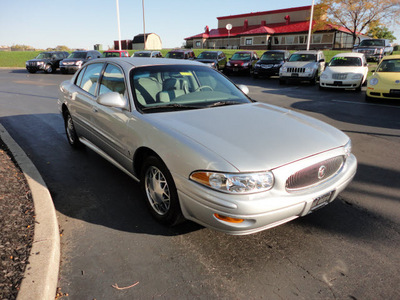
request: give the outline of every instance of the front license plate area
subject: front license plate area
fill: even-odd
[[[343,82],[341,81],[334,81],[334,85],[337,86],[342,86],[343,84]]]
[[[328,193],[314,199],[313,202],[311,206],[310,213],[323,207],[329,203],[331,199],[334,192],[335,191],[332,191]]]
[[[299,74],[297,73],[292,73],[291,76],[294,77],[299,77]]]

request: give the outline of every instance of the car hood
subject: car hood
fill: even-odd
[[[197,59],[195,60],[203,63],[212,63],[216,62],[216,59]]]
[[[32,59],[30,60],[26,61],[28,62],[43,62],[50,61],[50,59]]]
[[[69,58],[61,60],[64,62],[71,62],[82,61],[86,61],[86,59],[84,58]]]
[[[354,49],[382,49],[386,47],[383,46],[359,46]]]
[[[400,80],[399,72],[376,72],[370,77],[372,78],[374,77],[378,79],[379,81],[378,85],[379,84],[383,84],[392,85],[394,89],[395,88],[396,88],[400,89],[400,83],[397,83],[395,82]]]
[[[248,63],[251,61],[249,60],[245,60],[247,61],[241,60],[230,60],[229,62],[232,64],[237,64],[242,65],[240,64]]]
[[[270,105],[259,103],[253,103],[204,109],[174,112],[170,113],[157,113],[148,115],[152,123],[162,130],[167,128],[176,132],[188,139],[192,140],[203,146],[205,151],[212,151],[231,164],[239,171],[249,171],[270,170],[297,160],[341,146],[345,145],[349,138],[339,130],[325,123],[298,113]]]
[[[256,63],[258,64],[282,64],[283,62],[284,61],[269,60],[261,60]]]
[[[318,64],[317,62],[311,61],[297,61],[295,62],[286,62],[284,65],[284,67],[299,68],[316,68]]]

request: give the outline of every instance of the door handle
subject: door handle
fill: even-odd
[[[99,110],[95,107],[92,107],[92,111],[95,113],[99,112],[97,111]]]

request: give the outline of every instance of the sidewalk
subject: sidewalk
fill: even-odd
[[[22,281],[17,298],[18,300],[33,299],[55,299],[57,286],[60,257],[60,241],[58,225],[55,210],[52,199],[47,187],[38,171],[29,158],[8,133],[4,127],[0,123],[0,138],[11,153],[26,179],[28,185],[33,199],[34,213],[34,233],[32,246]],[[4,176],[0,183],[0,204],[5,202],[3,192],[10,190],[3,185],[12,184],[19,188],[24,186],[24,180],[15,181],[15,174],[20,172],[17,167],[13,167],[7,154],[6,151],[0,151],[0,160],[3,167],[1,171]],[[8,222],[8,224],[15,224],[15,228],[8,229],[20,235],[26,235],[27,229],[32,225],[28,225],[24,227],[15,221],[19,216],[8,215],[3,217],[3,221],[8,218],[14,218],[13,222]],[[18,269],[22,269],[25,262],[18,261],[19,265]],[[4,260],[12,260],[15,258],[11,255]],[[2,237],[4,228],[0,228]],[[10,178],[14,179],[13,183],[10,183]],[[19,214],[25,214],[20,209]],[[9,295],[14,299],[15,295]],[[12,212],[17,213],[18,209]],[[5,276],[10,274],[0,274]],[[18,207],[17,203],[14,204]]]

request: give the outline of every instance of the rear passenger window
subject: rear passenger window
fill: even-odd
[[[82,77],[81,83],[79,85],[82,89],[94,96],[96,91],[97,86],[101,71],[103,67],[103,63],[100,63],[96,64],[92,64],[87,66],[85,71]],[[79,76],[82,74],[82,71],[81,73]]]
[[[125,93],[125,87],[124,76],[121,70],[116,66],[109,64],[106,68],[101,81],[99,95],[111,92],[117,92],[124,96]]]

